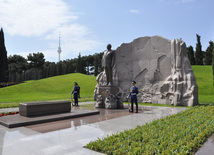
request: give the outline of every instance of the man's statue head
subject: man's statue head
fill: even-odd
[[[111,46],[112,48],[111,44],[108,44],[107,47],[108,50],[111,50]]]

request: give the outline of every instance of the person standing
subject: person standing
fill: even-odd
[[[133,112],[133,105],[135,101],[136,108],[136,112],[134,113],[138,113],[138,103],[137,99],[138,89],[135,85],[136,85],[136,82],[134,81],[132,81],[132,87],[130,89],[129,95],[126,97],[129,98],[130,96],[131,102],[131,108],[130,112]]]
[[[77,83],[78,82],[74,82],[74,87],[72,93],[74,97],[74,102],[75,102],[74,106],[78,106],[78,100],[80,89],[80,88]]]
[[[103,55],[102,62],[102,67],[104,68],[106,75],[107,82],[106,85],[113,85],[112,69],[114,64],[114,52],[115,51],[111,50],[112,45],[111,47],[111,44],[108,44],[107,46],[107,50],[105,50]]]

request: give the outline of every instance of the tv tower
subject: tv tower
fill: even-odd
[[[59,62],[60,60],[60,55],[62,51],[60,45],[60,32],[59,35],[59,46],[57,51],[59,55],[58,60]]]

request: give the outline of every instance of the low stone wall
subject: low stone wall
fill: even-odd
[[[57,101],[51,102],[52,101],[48,102],[36,102],[20,103],[19,106],[19,111],[20,115],[28,117],[31,116],[35,116],[48,115],[52,114],[63,113],[70,112],[71,110],[71,102],[69,101]]]

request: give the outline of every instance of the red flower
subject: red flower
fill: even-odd
[[[11,112],[3,113],[5,112],[1,113],[0,112],[0,117],[10,115],[14,115],[19,113],[19,111],[15,112]]]

